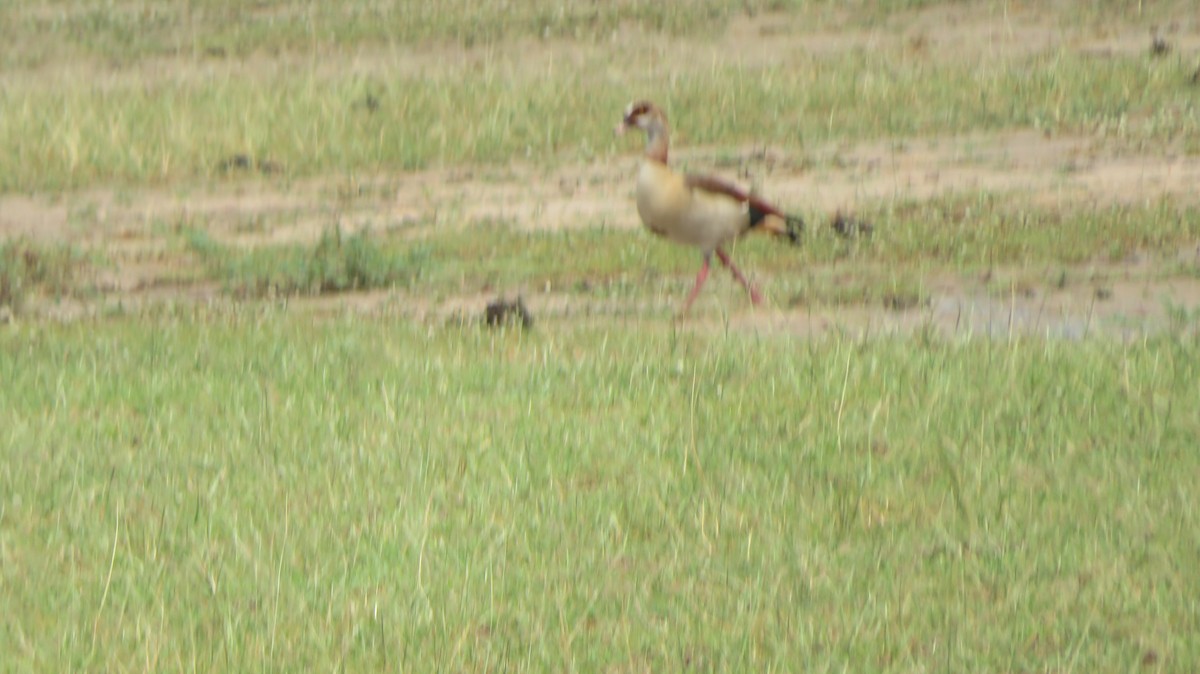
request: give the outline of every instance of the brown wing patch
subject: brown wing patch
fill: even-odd
[[[781,211],[771,204],[743,189],[737,185],[720,177],[709,175],[690,174],[685,177],[686,185],[691,189],[697,189],[716,194],[722,194],[743,203],[747,203],[751,208],[765,214],[771,214],[786,217]]]

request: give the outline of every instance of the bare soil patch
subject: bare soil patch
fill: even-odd
[[[95,190],[54,197],[0,195],[0,237],[69,242],[87,249],[102,250],[113,265],[101,272],[95,297],[50,312],[65,317],[102,310],[106,306],[138,307],[161,302],[213,300],[220,292],[198,274],[173,239],[183,227],[201,228],[220,243],[243,247],[315,241],[332,225],[351,232],[366,227],[419,237],[430,228],[478,223],[535,230],[598,227],[626,229],[638,237],[640,225],[632,203],[637,149],[611,160],[549,169],[519,164],[503,167],[459,167],[350,180],[335,178],[290,182],[257,178],[187,190]],[[856,211],[868,204],[967,193],[1004,193],[1045,206],[1076,208],[1086,204],[1150,202],[1165,197],[1186,202],[1200,198],[1200,157],[1130,152],[1089,137],[1049,137],[1034,131],[904,139],[820,148],[806,157],[792,157],[757,146],[733,152],[680,147],[677,162],[698,170],[714,170],[756,185],[764,195],[819,222],[837,210]],[[1122,277],[1099,299],[1089,289],[997,299],[965,279],[943,281],[922,307],[842,307],[817,311],[777,304],[775,309],[754,312],[734,297],[721,297],[734,304],[735,322],[746,327],[810,333],[831,330],[910,330],[933,323],[938,329],[994,334],[1008,330],[1077,336],[1107,326],[1118,332],[1164,325],[1167,305],[1200,306],[1200,284],[1193,279],[1151,282],[1152,268],[1111,269],[1108,275]],[[369,293],[292,303],[324,311],[339,304],[370,311],[393,310],[407,302],[412,315],[440,320],[455,314],[478,314],[489,298],[485,296],[445,299],[436,306],[421,298]],[[526,297],[533,315],[613,314],[614,308],[568,309],[561,296]],[[634,311],[670,312],[666,304]]]

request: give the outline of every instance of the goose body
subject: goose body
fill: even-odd
[[[652,232],[673,242],[695,248],[702,253],[703,263],[695,284],[683,307],[683,313],[689,309],[707,278],[712,254],[716,253],[721,262],[746,289],[755,305],[762,301],[759,293],[745,278],[722,247],[748,232],[760,230],[797,242],[804,222],[799,218],[786,215],[769,203],[731,183],[715,176],[682,174],[673,170],[667,162],[669,131],[665,114],[653,104],[645,101],[630,104],[617,131],[638,128],[646,133],[647,145],[638,171],[636,195],[638,213],[644,225]]]
[[[749,213],[747,205],[725,195],[692,188],[688,184],[685,176],[675,172],[666,165],[652,160],[642,161],[638,172],[637,187],[637,210],[645,226],[655,233],[674,242],[710,252],[735,238],[749,228]]]

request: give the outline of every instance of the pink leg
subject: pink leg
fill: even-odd
[[[686,314],[695,300],[706,280],[710,269],[710,254],[705,253],[702,266],[696,278],[695,285],[686,300],[683,308],[680,314]]]
[[[762,299],[758,290],[752,285],[748,281],[740,271],[734,264],[728,254],[720,248],[716,248],[716,252],[721,263],[729,269],[735,278],[749,293],[751,297],[752,304],[756,305],[760,304]]]

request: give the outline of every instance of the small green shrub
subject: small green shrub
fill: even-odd
[[[339,226],[332,226],[324,231],[318,241],[312,246],[299,245],[266,247],[244,252],[230,250],[201,231],[186,233],[187,246],[205,261],[231,292],[241,296],[294,295],[310,295],[382,288],[409,283],[418,275],[426,254],[422,248],[399,251],[387,248],[366,229],[349,235],[344,234]]]

